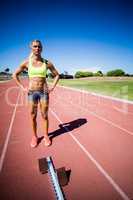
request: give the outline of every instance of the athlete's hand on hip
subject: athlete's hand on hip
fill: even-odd
[[[28,88],[21,86],[20,85],[21,90],[25,92],[28,92]]]

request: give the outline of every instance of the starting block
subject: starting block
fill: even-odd
[[[68,178],[65,168],[66,167],[64,167],[57,169],[56,170],[51,157],[47,157],[45,158],[38,159],[39,163],[39,170],[41,173],[42,174],[48,173],[48,174],[50,177],[56,197],[57,200],[63,200],[65,199],[64,196],[63,192],[61,187],[67,185],[69,181]]]

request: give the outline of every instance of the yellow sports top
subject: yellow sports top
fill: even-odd
[[[37,67],[33,66],[31,60],[29,60],[28,73],[29,78],[34,77],[46,77],[47,71],[47,63],[48,61],[44,59],[43,60],[43,64],[39,67]]]

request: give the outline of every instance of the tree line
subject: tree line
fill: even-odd
[[[85,71],[87,72],[79,71],[76,72],[74,77],[77,78],[88,77],[97,76],[101,77],[104,76],[108,76],[112,77],[116,76],[114,77],[121,76],[129,76],[133,77],[133,74],[129,74],[124,71],[125,70],[119,69],[114,69],[116,70],[112,70],[108,71],[105,75],[102,71],[98,71],[94,73],[94,72]]]
[[[63,72],[65,73],[61,73],[60,76],[61,79],[68,79],[77,78],[90,77],[94,76],[96,77],[111,76],[116,76],[114,77],[121,76],[126,76],[133,77],[133,74],[129,74],[124,71],[125,70],[119,69],[114,69],[116,70],[111,70],[104,74],[101,70],[100,72],[100,70],[96,72],[86,71],[78,71],[73,75],[70,74],[66,71]],[[5,70],[0,72],[0,75],[11,75],[10,70],[9,68],[5,68]],[[54,78],[52,74],[53,73],[48,72],[47,74],[47,78]],[[27,71],[23,71],[21,74],[21,76],[28,76],[28,72]]]

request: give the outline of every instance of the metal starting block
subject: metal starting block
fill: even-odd
[[[39,163],[39,171],[43,174],[48,173],[50,177],[56,197],[57,200],[63,200],[65,199],[64,196],[61,186],[63,186],[67,185],[69,180],[68,179],[67,174],[65,168],[66,167],[58,168],[60,169],[55,169],[53,162],[51,157],[48,157],[44,158],[38,159]]]

